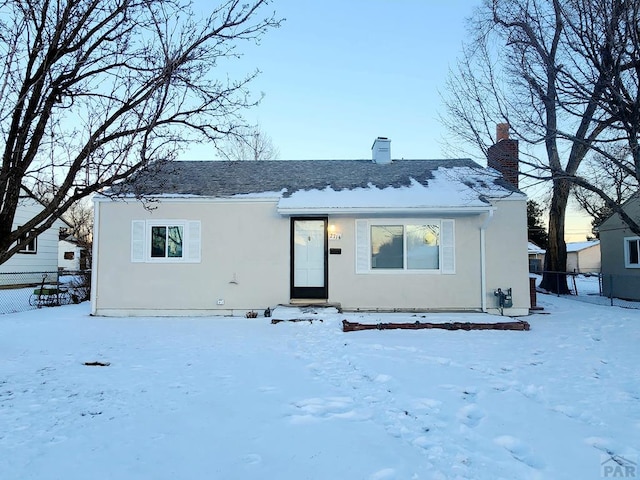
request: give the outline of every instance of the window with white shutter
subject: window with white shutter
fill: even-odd
[[[369,269],[370,242],[369,241],[369,226],[367,220],[356,220],[356,273],[367,273]]]
[[[177,220],[134,220],[132,224],[131,237],[131,262],[159,263],[199,263],[201,256],[201,223],[197,221]]]
[[[356,273],[432,273],[455,274],[455,221],[450,219],[359,219],[356,222]]]
[[[131,248],[131,262],[145,262],[145,234],[146,222],[144,221],[134,220],[136,221],[132,221]]]
[[[442,220],[441,225],[441,256],[442,260],[441,269],[441,273],[446,274],[455,274],[455,229],[454,220]]]

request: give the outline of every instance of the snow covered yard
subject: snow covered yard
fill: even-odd
[[[497,321],[496,317],[477,314],[427,315],[424,320],[410,315],[321,314],[324,321],[271,324],[264,318],[96,318],[88,316],[88,303],[0,316],[0,479],[267,479],[290,480],[315,479],[596,479],[604,476],[604,466],[638,460],[640,432],[640,311],[593,305],[541,294],[537,302],[546,310],[526,318],[532,326],[530,332],[498,331],[391,330],[342,333],[341,319],[371,323],[394,321]],[[84,366],[92,361],[109,362],[109,366]]]

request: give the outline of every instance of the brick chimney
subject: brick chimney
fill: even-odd
[[[506,181],[512,184],[515,188],[519,188],[519,151],[518,140],[509,139],[509,124],[505,123],[497,124],[496,131],[496,143],[489,148],[487,153],[488,167],[498,170]]]

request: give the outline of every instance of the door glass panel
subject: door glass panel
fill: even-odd
[[[325,245],[324,239],[325,233],[324,228],[325,222],[322,220],[298,220],[294,222],[294,287],[324,287],[325,283],[324,267]]]

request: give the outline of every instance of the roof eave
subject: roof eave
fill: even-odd
[[[488,206],[454,206],[408,207],[330,207],[326,206],[322,207],[283,207],[279,206],[276,211],[282,216],[313,215],[406,215],[478,215],[496,210],[496,207]]]

